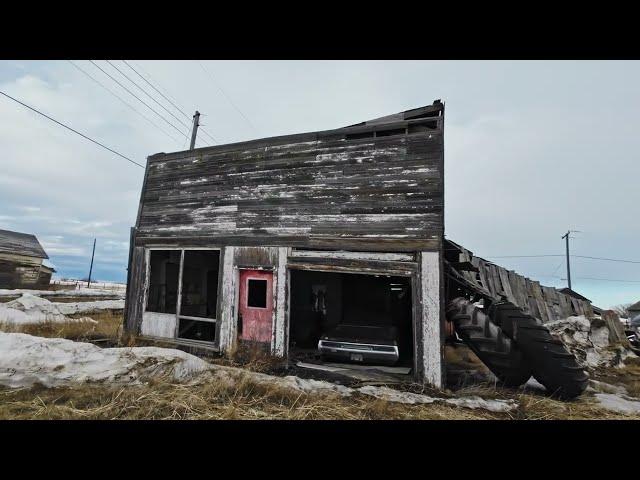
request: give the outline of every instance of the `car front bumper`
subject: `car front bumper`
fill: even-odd
[[[325,340],[321,339],[318,343],[318,350],[324,357],[339,360],[344,360],[361,363],[379,363],[391,365],[395,364],[399,358],[399,351],[397,346],[393,345],[386,345]]]

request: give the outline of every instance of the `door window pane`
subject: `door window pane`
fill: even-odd
[[[248,307],[263,308],[267,308],[267,280],[255,279],[248,279],[248,283],[247,304]]]

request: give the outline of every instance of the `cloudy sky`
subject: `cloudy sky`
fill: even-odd
[[[559,255],[564,253],[563,234],[569,229],[579,231],[571,242],[572,254],[640,261],[640,62],[388,61],[366,62],[346,61],[133,61],[128,63],[189,116],[198,108],[205,131],[220,143],[286,134],[335,128],[431,103],[437,97],[445,101],[446,236],[478,254],[551,286],[566,286],[564,257],[496,258],[492,256]],[[87,276],[93,238],[97,238],[94,278],[125,281],[129,228],[134,224],[144,170],[0,96],[0,228],[37,234],[61,277]],[[0,61],[0,90],[40,110],[144,165],[147,155],[185,149],[188,121],[122,61],[78,61],[74,62],[95,81],[67,61]],[[603,307],[640,300],[640,264],[572,258],[572,287]],[[118,69],[152,94],[174,117],[127,80]],[[163,120],[113,80],[119,82],[169,121]],[[197,146],[213,143],[203,133]]]

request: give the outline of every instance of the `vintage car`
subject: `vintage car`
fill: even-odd
[[[399,359],[398,337],[397,328],[390,326],[369,326],[341,324],[322,335],[318,343],[318,349],[324,359],[328,360],[375,364],[394,365]]]

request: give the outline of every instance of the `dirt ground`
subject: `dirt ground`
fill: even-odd
[[[248,376],[231,387],[208,381],[192,384],[179,384],[161,378],[140,386],[113,387],[105,384],[83,384],[72,387],[48,389],[40,386],[22,389],[0,388],[0,419],[408,419],[446,419],[451,420],[516,419],[520,420],[561,419],[640,419],[640,414],[618,413],[604,408],[594,395],[599,392],[609,392],[611,385],[624,387],[631,396],[640,397],[640,358],[628,359],[625,367],[592,373],[592,387],[579,398],[568,403],[548,397],[543,390],[530,387],[515,389],[503,388],[493,383],[487,369],[465,346],[446,347],[446,360],[451,373],[446,390],[438,392],[415,385],[407,387],[414,391],[442,397],[478,395],[486,399],[512,399],[518,401],[518,408],[509,412],[491,412],[486,410],[462,408],[442,403],[415,405],[396,403],[359,394],[347,398],[332,394],[310,394],[257,383]],[[121,337],[122,317],[120,313],[105,312],[92,316],[99,324],[78,323],[33,325],[11,330],[47,337],[62,337],[112,346],[131,346],[144,344],[134,339]],[[226,358],[210,359],[213,363],[241,366],[251,370],[280,375],[293,373],[283,368],[283,363],[249,351],[236,351]]]

